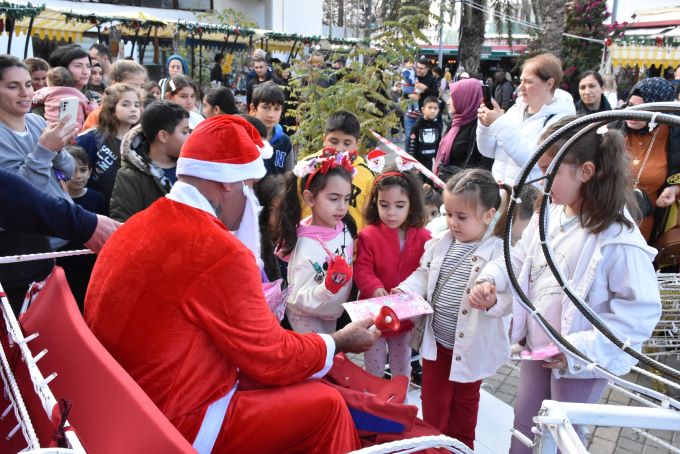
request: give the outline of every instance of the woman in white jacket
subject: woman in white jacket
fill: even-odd
[[[611,130],[600,134],[591,131],[573,145],[557,172],[550,194],[554,203],[549,214],[549,239],[558,266],[572,289],[604,322],[617,337],[639,351],[643,342],[649,338],[661,314],[660,296],[652,263],[655,251],[648,247],[625,207],[635,205],[630,185],[630,176],[623,138],[619,132]],[[637,361],[621,350],[591,325],[566,295],[551,272],[542,251],[538,230],[538,216],[535,216],[512,251],[512,262],[522,289],[539,313],[575,347],[591,360],[615,375],[626,374]],[[597,403],[608,382],[580,364],[560,353],[543,361],[527,360],[521,363],[518,395],[514,406],[515,418],[514,427],[531,438],[532,419],[538,412],[544,399],[568,402]],[[496,306],[495,292],[506,292],[510,286],[503,259],[491,263],[482,270],[469,298],[471,306],[491,310]],[[551,340],[537,322],[516,302],[513,308],[512,342],[524,341],[527,349],[537,351],[551,347]],[[575,132],[555,143],[551,151],[539,159],[538,166],[545,171],[555,153]],[[530,453],[531,449],[513,439],[510,453]],[[567,123],[566,119],[546,130],[545,137]]]
[[[526,163],[536,150],[537,141],[545,127],[565,116],[575,114],[573,99],[570,94],[557,88],[562,78],[561,61],[552,54],[544,53],[524,62],[519,89],[520,96],[515,104],[505,114],[494,101],[494,109],[485,108],[483,101],[478,111],[477,146],[482,155],[495,160],[491,171],[495,178],[512,186]],[[538,178],[542,174],[534,167],[530,179]]]

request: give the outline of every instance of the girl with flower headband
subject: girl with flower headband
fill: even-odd
[[[603,126],[582,136],[571,145],[555,174],[549,195],[553,204],[547,214],[550,242],[554,264],[574,291],[604,322],[610,330],[638,351],[651,334],[661,315],[660,296],[652,261],[657,251],[647,246],[629,211],[637,211],[631,185],[632,180],[623,137],[619,131]],[[525,348],[537,356],[551,355],[541,360],[525,360],[520,363],[519,391],[514,406],[514,428],[532,438],[533,420],[545,399],[578,403],[598,403],[608,381],[559,351],[532,314],[516,303],[512,307],[511,342],[524,341]],[[522,290],[547,322],[588,358],[615,375],[627,374],[637,360],[620,349],[594,328],[589,320],[575,308],[550,270],[539,234],[539,218],[536,214],[511,252],[511,260]],[[511,289],[506,267],[502,257],[484,267],[470,293],[469,302],[475,308],[490,312],[505,305],[495,294]],[[538,161],[538,166],[544,173],[561,147],[580,130],[574,129],[564,134]],[[540,138],[541,142],[577,117],[565,117],[547,128]],[[533,451],[513,438],[510,452],[527,454]],[[584,440],[583,428],[575,427]]]
[[[421,185],[419,178],[410,173],[393,168],[380,173],[375,179],[365,213],[366,226],[359,234],[357,245],[357,256],[354,267],[356,272],[354,278],[362,299],[388,295],[390,291],[417,269],[425,246],[431,235],[425,227],[426,216]],[[411,349],[409,341],[413,324],[409,321],[402,321],[400,332],[385,335],[368,351],[364,353],[366,371],[379,377],[384,375],[389,350],[389,362],[392,375],[403,375],[411,378]]]
[[[444,192],[444,201],[448,230],[435,235],[427,244],[418,268],[391,293],[409,292],[424,296],[433,308],[433,314],[426,316],[421,327],[414,329],[412,345],[419,346],[423,361],[421,398],[424,420],[446,435],[457,438],[473,450],[482,378],[491,377],[510,355],[507,331],[503,318],[513,298],[509,290],[499,295],[499,304],[489,311],[472,309],[469,299],[469,292],[484,265],[489,261],[503,257],[503,243],[500,237],[504,221],[497,221],[504,208],[498,184],[488,170],[470,169],[457,173],[447,182]],[[501,184],[501,189],[508,191],[509,187]]]
[[[281,239],[278,249],[279,256],[288,256],[288,281],[290,289],[286,313],[290,325],[296,332],[305,333],[309,332],[330,333],[335,332],[337,320],[343,312],[342,304],[348,300],[352,285],[352,263],[356,226],[348,210],[352,189],[351,183],[354,172],[350,157],[347,153],[325,154],[321,156],[298,162],[286,183],[286,192],[278,214],[281,224]],[[311,209],[311,215],[301,220],[301,203],[298,192],[302,193],[302,199]]]

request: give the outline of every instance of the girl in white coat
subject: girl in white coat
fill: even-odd
[[[550,195],[554,204],[549,213],[549,237],[557,263],[572,288],[604,321],[609,329],[619,338],[638,350],[651,333],[661,314],[660,298],[652,261],[656,251],[648,247],[625,207],[636,207],[631,190],[629,170],[623,136],[616,130],[599,130],[585,135],[570,148],[554,179]],[[564,293],[551,272],[542,251],[538,231],[538,216],[534,217],[512,252],[512,262],[522,289],[542,316],[575,347],[602,367],[617,375],[626,374],[636,360],[619,349],[591,325]],[[599,401],[607,382],[560,353],[543,361],[526,360],[521,362],[518,396],[514,406],[515,418],[514,427],[531,438],[532,418],[537,414],[544,399],[569,402],[594,403]],[[491,262],[484,268],[470,296],[471,306],[491,310],[505,301],[496,298],[496,292],[507,292],[509,288],[508,276],[503,260]],[[525,341],[526,348],[533,351],[551,347],[550,339],[539,324],[516,302],[513,309],[512,342]],[[556,152],[576,131],[560,138],[551,150],[540,158],[538,165],[545,172]],[[513,439],[510,453],[530,453],[531,449]],[[565,118],[546,131],[544,138],[568,122]]]
[[[448,230],[437,235],[427,243],[419,268],[397,287],[395,291],[410,292],[427,297],[435,312],[426,318],[420,351],[423,359],[422,386],[421,395],[424,420],[445,434],[456,438],[474,450],[475,431],[480,395],[481,380],[494,374],[509,357],[509,342],[502,315],[508,313],[512,297],[510,293],[499,295],[499,304],[489,311],[472,309],[468,302],[469,292],[484,265],[502,256],[502,241],[495,233],[500,232],[503,222],[498,222],[494,233],[490,226],[502,211],[499,187],[490,172],[482,169],[470,169],[457,174],[448,181],[444,194]]]

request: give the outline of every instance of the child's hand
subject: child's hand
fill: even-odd
[[[378,297],[386,296],[390,294],[383,288],[379,288],[375,290],[372,296],[373,298]]]
[[[680,186],[676,185],[672,185],[665,188],[659,196],[656,201],[656,206],[663,208],[671,206],[677,199],[678,194],[680,191]]]
[[[329,262],[325,283],[326,288],[332,293],[335,294],[343,287],[351,281],[353,273],[352,268],[345,260],[342,256],[337,256]]]
[[[393,288],[390,292],[390,294],[397,294],[404,293],[404,291],[398,288]]]
[[[556,355],[545,359],[544,358],[545,364],[543,364],[543,368],[558,369],[563,370],[567,368],[567,361],[563,352]]]
[[[485,281],[476,284],[472,289],[469,296],[468,301],[471,307],[480,310],[487,310],[497,303],[495,284]]]

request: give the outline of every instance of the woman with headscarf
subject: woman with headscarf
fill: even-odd
[[[166,88],[168,81],[172,79],[176,75],[186,75],[190,77],[187,63],[181,55],[174,54],[167,58],[167,77],[160,80],[158,84],[161,89],[161,94],[160,99],[165,99]]]
[[[477,167],[490,170],[494,160],[482,156],[477,147],[476,133],[477,125],[477,112],[482,96],[482,89],[479,79],[464,79],[449,84],[451,95],[447,102],[448,107],[451,118],[451,126],[441,141],[435,158],[434,173],[449,176],[465,168]]]
[[[669,185],[665,182],[669,176],[680,172],[680,128],[660,124],[653,127],[645,121],[625,121],[624,131],[634,187],[641,190],[637,192],[641,210],[644,217],[639,226],[642,233],[649,244],[653,244],[658,236],[663,230],[666,211],[680,197],[680,185]],[[638,83],[630,90],[627,106],[633,106],[645,103],[674,101],[674,92],[671,82],[659,77],[651,77]]]

